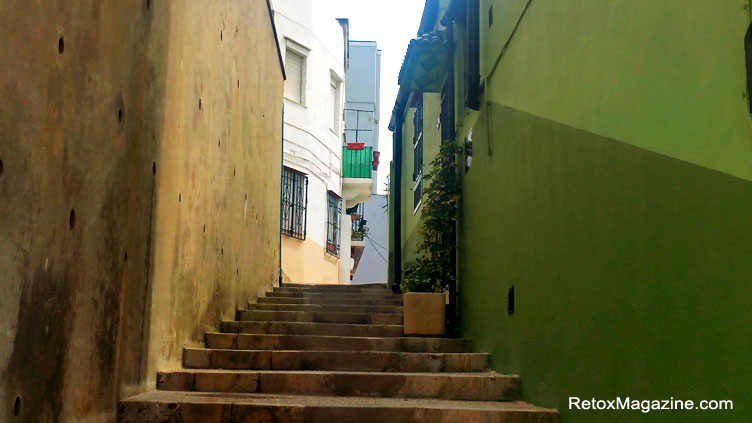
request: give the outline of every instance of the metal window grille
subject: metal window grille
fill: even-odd
[[[414,134],[413,139],[413,186],[414,214],[417,210],[422,200],[423,174],[423,100],[421,95],[418,99],[415,112],[413,119]]]
[[[413,197],[414,203],[414,214],[416,213],[419,206],[421,202],[422,196],[422,192],[423,182],[422,177],[414,187],[413,192],[414,199]]]
[[[304,240],[306,236],[307,205],[308,179],[304,174],[289,168],[284,168],[283,179],[283,189],[282,208],[283,212],[282,221],[282,234],[294,238]]]
[[[332,192],[328,190],[327,195],[327,239],[326,248],[328,252],[336,256],[339,256],[340,250],[340,219],[342,203],[342,199]]]
[[[422,95],[418,101],[413,119],[414,134],[413,139],[413,156],[414,160],[413,173],[413,181],[414,183],[418,181],[422,175],[423,159],[423,106]]]

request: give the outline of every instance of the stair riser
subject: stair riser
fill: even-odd
[[[519,399],[520,380],[517,376],[490,376],[484,375],[459,377],[409,374],[362,374],[342,373],[338,374],[273,372],[239,372],[235,373],[201,372],[160,372],[157,379],[157,388],[161,390],[236,393],[252,393],[366,397],[397,398],[427,398],[478,401],[510,401]]]
[[[401,314],[404,309],[400,306],[377,306],[355,305],[322,305],[300,304],[266,304],[248,303],[248,310],[265,311],[295,311],[318,312],[356,313],[371,313],[394,314]]]
[[[365,407],[361,408],[326,406],[266,405],[200,403],[178,403],[139,401],[127,401],[120,407],[118,420],[122,423],[156,423],[171,422],[194,423],[344,423],[364,422],[373,423],[512,423],[559,423],[558,414],[552,411],[499,411],[413,407],[388,408],[384,407]]]
[[[356,300],[400,300],[401,296],[390,294],[375,295],[371,294],[357,294],[335,293],[308,293],[272,292],[267,292],[264,297],[289,298],[320,299],[327,299],[331,303],[338,303],[339,300],[347,299]]]
[[[215,350],[186,349],[183,356],[183,364],[185,368],[194,369],[274,370],[305,370],[415,372],[479,372],[487,370],[488,354],[425,354],[413,353],[409,354],[386,352],[278,351]]]
[[[373,300],[351,299],[310,298],[275,297],[257,297],[257,303],[262,304],[301,304],[324,305],[354,305],[377,306],[402,306],[402,299]]]
[[[340,293],[349,294],[382,295],[391,294],[390,292],[384,289],[372,288],[349,288],[345,287],[341,288],[315,288],[279,287],[274,287],[272,292],[297,293],[327,293],[338,294]]]
[[[260,334],[305,335],[336,336],[365,337],[401,337],[403,334],[403,326],[371,325],[354,325],[319,323],[273,322],[266,322],[244,321],[242,322],[222,322],[221,327],[221,331],[225,333]]]
[[[280,311],[239,311],[237,314],[237,320],[244,321],[271,321],[294,322],[323,323],[356,324],[395,325],[400,325],[404,322],[402,315],[392,314],[370,314],[340,313]]]
[[[292,288],[322,289],[343,289],[341,288],[350,289],[377,289],[384,290],[390,293],[389,287],[384,283],[377,283],[345,285],[331,284],[315,284],[317,285],[308,284],[284,283],[283,287]]]
[[[471,340],[459,339],[425,338],[367,338],[345,337],[307,336],[262,335],[239,335],[216,333],[207,333],[206,338],[206,347],[214,349],[279,350],[340,351],[370,351],[403,352],[450,353],[460,353],[471,352]]]

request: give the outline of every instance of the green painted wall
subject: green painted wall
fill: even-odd
[[[463,335],[472,337],[477,351],[491,351],[495,370],[522,375],[524,399],[539,405],[559,407],[563,422],[747,422],[752,412],[750,395],[752,358],[752,123],[746,103],[743,38],[751,17],[743,1],[551,1],[533,0],[502,58],[496,59],[526,1],[482,1],[481,6],[482,68],[487,107],[459,118],[458,140],[473,128],[473,166],[463,177],[463,207],[459,235],[459,270]],[[735,411],[697,412],[655,411],[647,415],[637,411],[584,412],[567,410],[568,396],[608,399],[623,395],[641,399],[732,399]],[[506,314],[507,289],[515,285],[516,309],[512,317]],[[494,32],[489,35],[487,10],[494,3]]]
[[[401,211],[402,227],[402,255],[403,263],[407,265],[414,263],[418,255],[418,247],[421,241],[419,233],[422,205],[414,211],[413,186],[414,157],[413,144],[413,136],[414,132],[413,119],[415,108],[408,108],[405,113],[405,122],[403,126],[403,133],[402,200],[403,207]],[[438,153],[441,140],[440,128],[437,127],[440,111],[440,95],[436,93],[424,93],[423,98],[423,169],[424,175],[429,169],[429,164]],[[427,189],[427,182],[424,182],[423,190]]]

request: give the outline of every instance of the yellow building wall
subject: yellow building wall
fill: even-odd
[[[339,258],[327,253],[325,247],[309,239],[300,240],[284,236],[282,240],[282,269],[284,281],[294,283],[321,284],[339,284]]]

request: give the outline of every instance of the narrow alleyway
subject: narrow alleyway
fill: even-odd
[[[287,285],[272,291],[238,314],[236,321],[222,322],[221,333],[206,333],[205,348],[185,348],[183,359],[184,370],[161,372],[157,376],[157,390],[123,400],[118,414],[122,423],[184,422],[221,423],[238,422],[358,423],[541,422],[558,422],[558,412],[533,406],[520,401],[520,377],[496,374],[488,369],[488,354],[471,352],[471,340],[464,339],[403,337],[402,296],[391,294],[384,285],[344,286]]]

